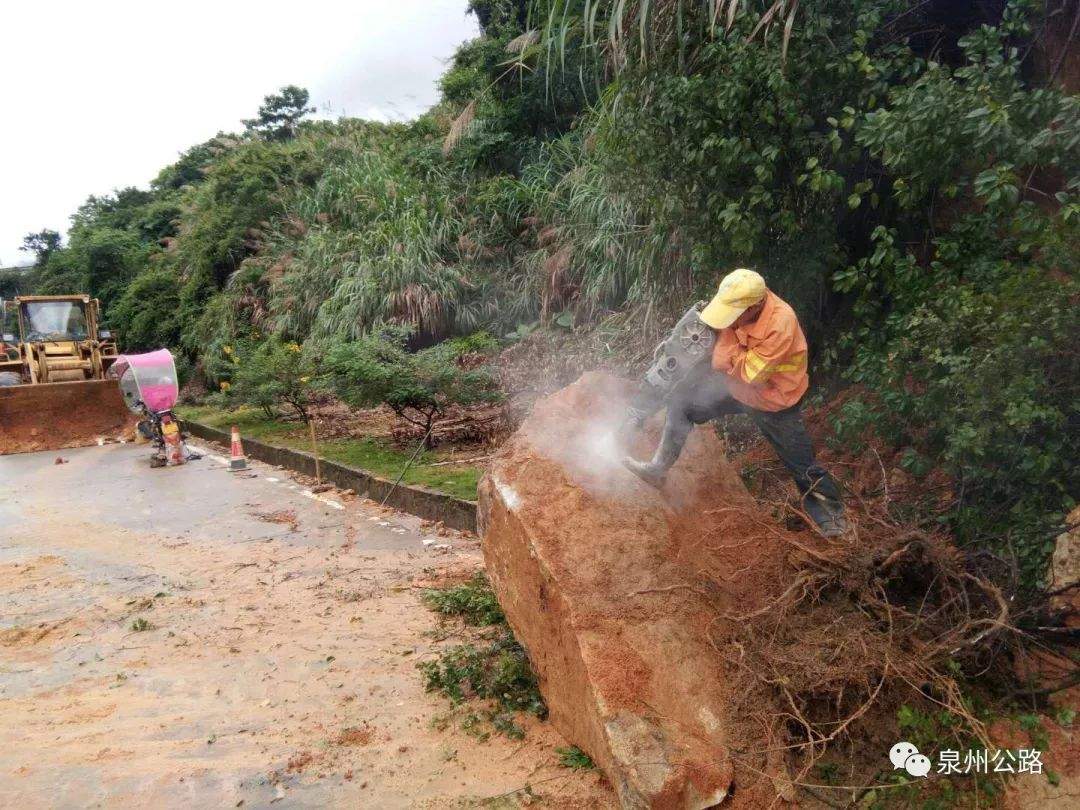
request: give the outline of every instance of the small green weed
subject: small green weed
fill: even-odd
[[[135,632],[142,632],[154,629],[154,625],[144,618],[138,617],[132,623],[130,629]]]
[[[483,572],[476,572],[468,582],[448,588],[427,590],[422,597],[425,604],[434,611],[445,616],[459,616],[470,626],[486,626],[504,623],[505,619],[503,612],[489,583]]]
[[[543,718],[548,711],[539,691],[536,678],[524,650],[513,636],[489,582],[483,572],[477,572],[467,582],[448,588],[427,590],[421,598],[427,606],[444,617],[458,617],[468,626],[494,628],[483,632],[475,642],[457,645],[441,652],[437,658],[417,665],[423,674],[427,691],[440,691],[457,706],[473,698],[491,701],[489,708],[469,712],[462,721],[462,730],[485,742],[493,730],[514,739],[524,738],[524,731],[515,721],[515,712],[525,711]]]
[[[510,711],[488,711],[485,715],[496,731],[511,739],[524,739],[525,735],[524,729],[516,723],[514,713]],[[544,709],[546,712],[546,705]]]
[[[481,742],[487,742],[490,737],[490,732],[487,728],[483,718],[478,714],[474,712],[470,712],[461,720],[461,730],[474,737]]]
[[[507,628],[487,644],[479,647],[472,643],[455,646],[441,654],[438,659],[419,663],[418,667],[424,675],[426,690],[442,692],[456,705],[471,697],[491,699],[504,711],[527,711],[539,717],[546,716],[546,707],[539,692],[536,679],[523,649]]]
[[[1039,716],[1034,714],[1024,714],[1019,716],[1018,721],[1021,728],[1028,733],[1029,738],[1033,746],[1037,749],[1044,751],[1050,749],[1050,738],[1048,733]]]
[[[840,768],[838,763],[832,762],[820,762],[815,765],[815,771],[818,779],[827,784],[831,785],[836,783],[839,775]]]
[[[578,770],[591,770],[596,767],[591,757],[576,746],[564,747],[556,748],[556,752],[559,756],[559,764],[563,767]]]
[[[1075,719],[1077,714],[1076,710],[1069,707],[1061,707],[1056,711],[1055,718],[1056,722],[1063,727],[1071,727]]]
[[[959,722],[956,716],[947,711],[924,711],[904,704],[896,713],[898,727],[902,737],[915,745],[921,751],[936,751],[949,748],[962,750],[977,747],[977,740],[973,738]]]

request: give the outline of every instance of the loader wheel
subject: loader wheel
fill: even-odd
[[[0,387],[5,387],[21,385],[22,383],[22,378],[20,374],[16,372],[0,372]]]

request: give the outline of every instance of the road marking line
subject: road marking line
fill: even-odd
[[[344,509],[343,505],[333,500],[314,493],[309,490],[304,490],[302,493],[304,496],[320,502],[340,510]]]

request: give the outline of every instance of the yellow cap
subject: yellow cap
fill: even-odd
[[[759,303],[765,298],[767,289],[763,277],[755,271],[739,268],[729,273],[721,280],[717,293],[700,314],[700,319],[709,326],[715,329],[728,328],[746,309]]]

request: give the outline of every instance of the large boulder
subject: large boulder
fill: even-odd
[[[717,597],[695,574],[708,565],[700,533],[686,528],[706,520],[703,505],[746,504],[749,497],[736,472],[728,466],[713,430],[696,429],[661,493],[637,479],[620,465],[615,430],[622,413],[623,384],[603,374],[588,374],[569,387],[539,402],[516,434],[502,447],[479,487],[480,528],[489,575],[513,630],[530,655],[557,730],[592,757],[610,778],[625,808],[708,808],[721,803],[733,788],[725,673],[710,636],[717,619]]]

